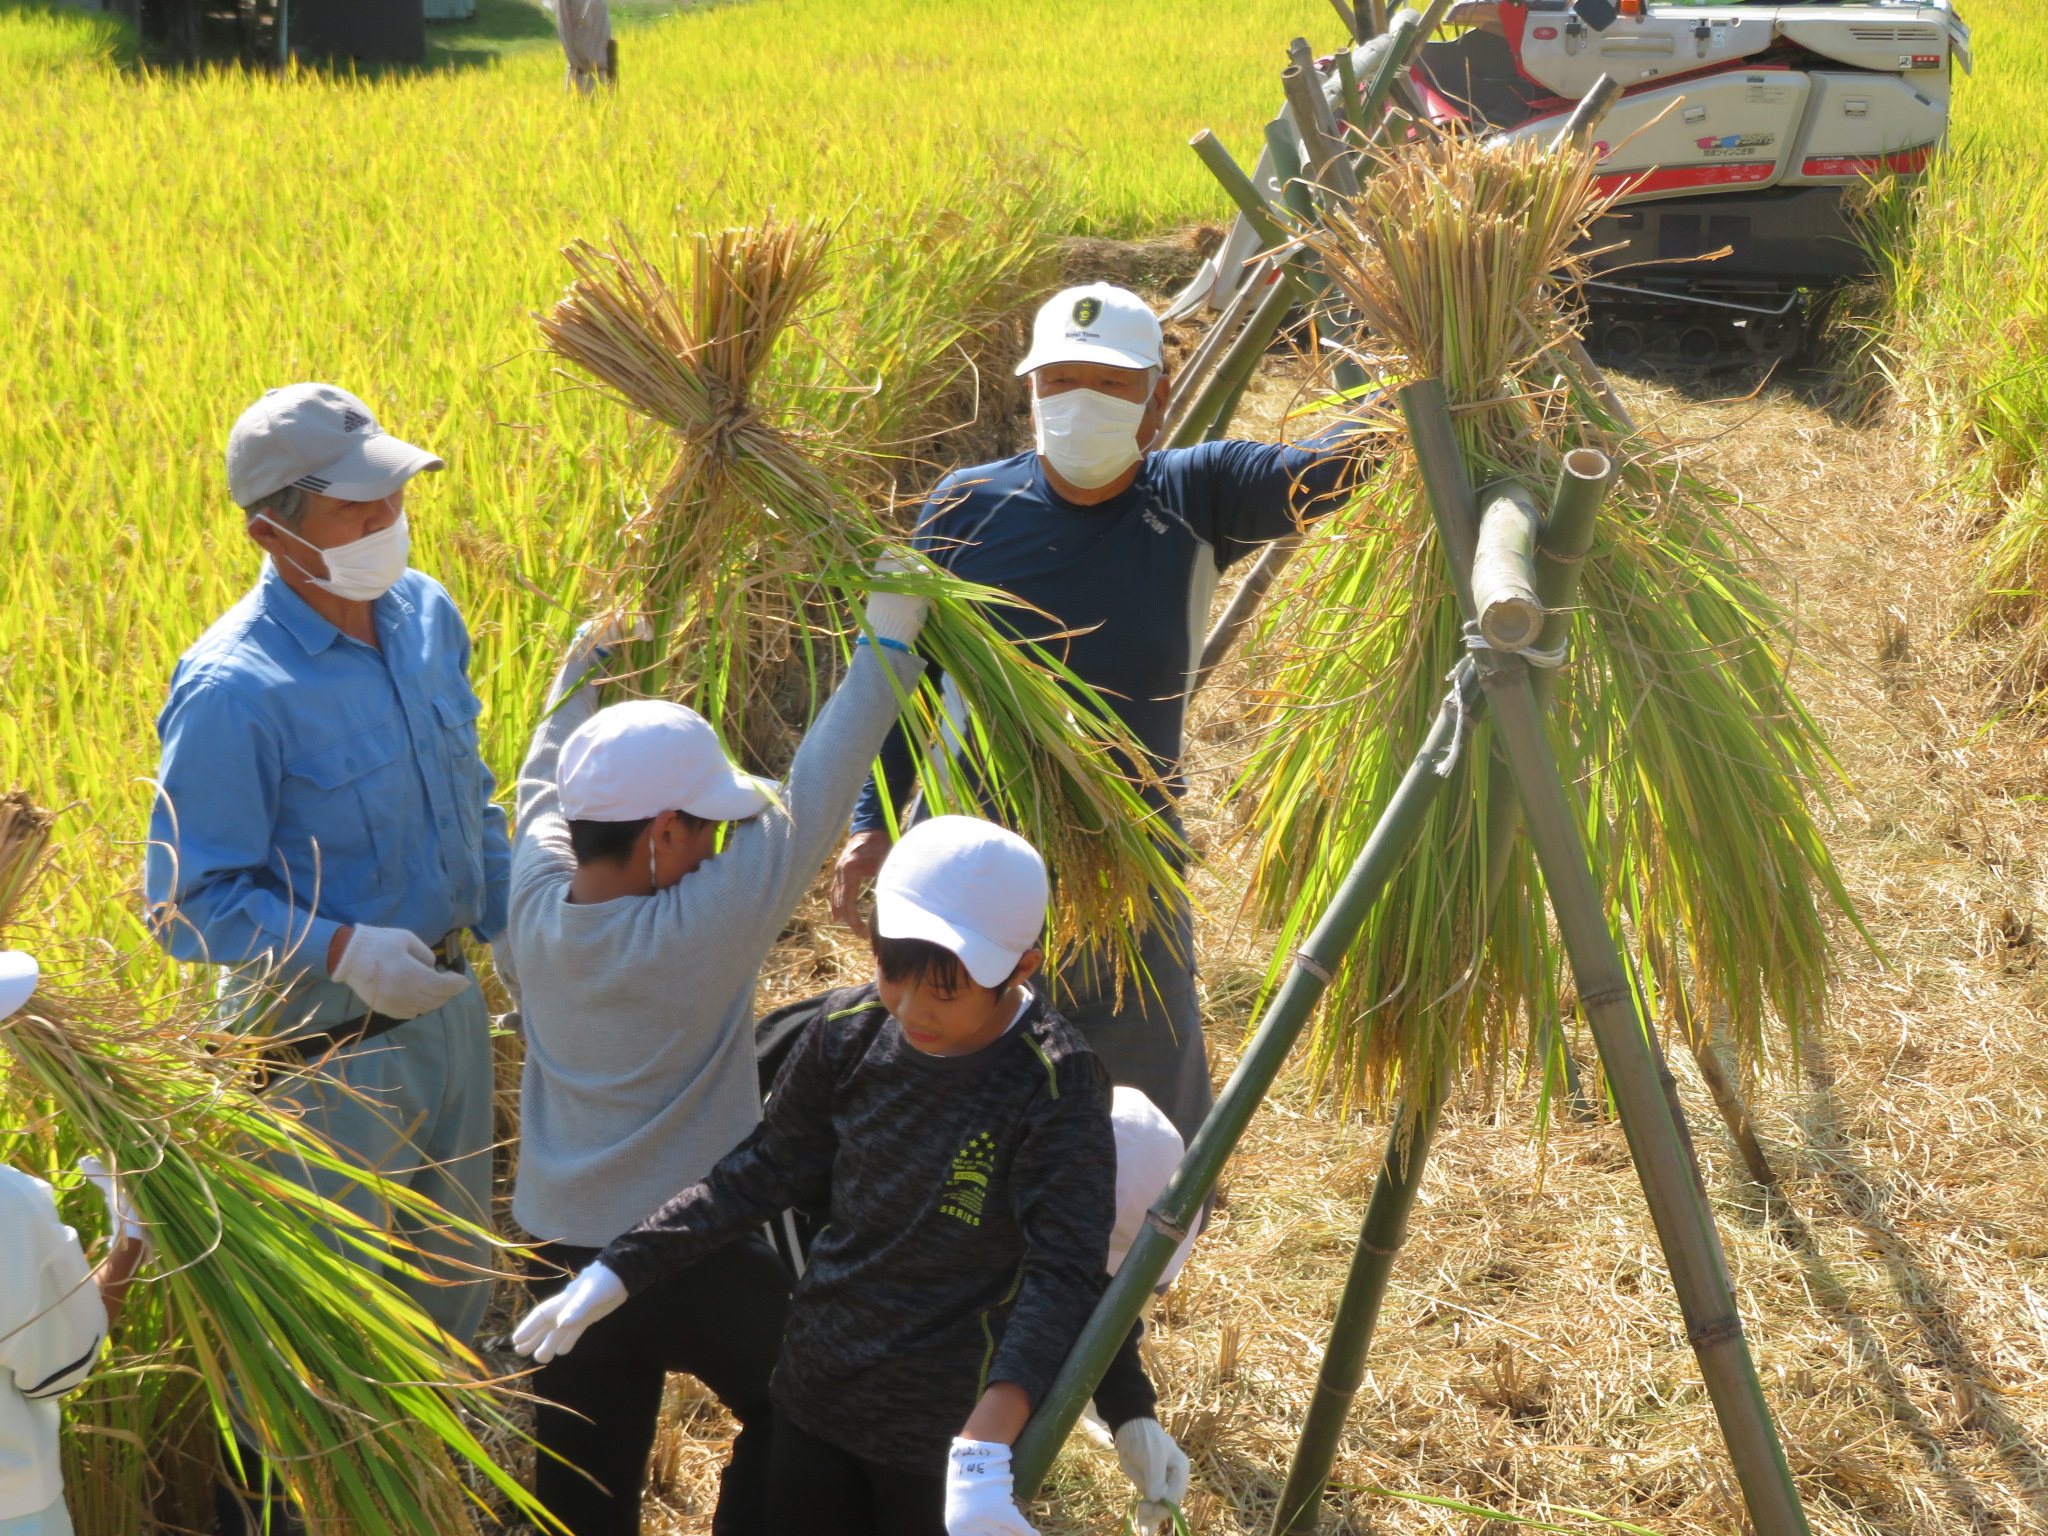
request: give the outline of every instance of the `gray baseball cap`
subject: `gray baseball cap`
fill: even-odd
[[[240,415],[229,436],[226,457],[230,496],[244,508],[290,485],[351,501],[378,500],[393,493],[419,472],[445,468],[443,459],[385,433],[365,404],[353,394],[327,383],[303,383],[272,389]]]

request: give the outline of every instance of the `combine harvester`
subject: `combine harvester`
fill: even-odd
[[[1874,174],[1920,171],[1947,131],[1953,63],[1970,70],[1969,33],[1946,0],[1873,4],[1661,4],[1643,0],[1467,0],[1449,14],[1469,29],[1453,40],[1426,42],[1394,95],[1397,107],[1439,124],[1461,123],[1510,138],[1552,138],[1604,75],[1621,87],[1594,148],[1616,205],[1595,225],[1593,277],[1585,286],[1591,351],[1610,366],[1643,362],[1691,367],[1797,357],[1828,294],[1871,270],[1850,222],[1845,196]],[[1259,240],[1242,216],[1222,248],[1175,302],[1176,315],[1228,303]],[[1345,61],[1316,60],[1319,81],[1337,116],[1346,117],[1343,78],[1368,79],[1391,37],[1363,40]],[[1269,153],[1253,178],[1276,206],[1282,202]]]

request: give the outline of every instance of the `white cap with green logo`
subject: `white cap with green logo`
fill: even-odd
[[[1140,297],[1128,290],[1108,283],[1099,282],[1065,289],[1048,300],[1036,313],[1031,350],[1015,370],[1018,377],[1054,363],[1093,363],[1125,368],[1144,369],[1163,367],[1163,333],[1158,319]]]

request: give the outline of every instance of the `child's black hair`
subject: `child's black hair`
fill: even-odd
[[[938,944],[923,939],[884,937],[877,932],[872,936],[871,945],[882,978],[894,983],[928,984],[943,993],[952,994],[970,988],[998,995],[1003,987],[983,987],[973,979],[958,955]]]
[[[650,817],[631,821],[574,820],[568,822],[572,850],[578,864],[601,863],[623,864],[640,835],[655,819]],[[695,832],[710,824],[710,820],[680,810],[675,813],[688,831]]]

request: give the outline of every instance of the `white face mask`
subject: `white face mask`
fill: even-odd
[[[1147,406],[1088,389],[1073,389],[1048,397],[1032,397],[1037,452],[1067,481],[1086,490],[1109,484],[1141,459],[1137,436]]]
[[[330,575],[326,579],[314,577],[295,561],[291,562],[315,586],[345,600],[371,601],[385,594],[407,570],[409,555],[409,528],[403,511],[392,525],[344,545],[322,549],[277,523],[266,514],[257,515],[282,533],[323,556]]]

